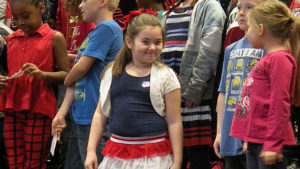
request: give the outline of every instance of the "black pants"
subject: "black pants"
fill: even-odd
[[[6,151],[4,141],[3,129],[4,125],[4,119],[2,116],[0,119],[0,169],[9,169],[9,167],[8,162],[6,157],[7,155],[6,156]]]
[[[225,164],[225,169],[246,169],[247,165],[246,167],[246,155],[242,154],[243,155],[231,156],[227,156],[224,158]]]
[[[251,143],[249,142],[248,144],[246,157],[247,159],[247,169],[286,169],[286,160],[282,161],[284,162],[279,162],[273,165],[265,165],[263,161],[259,156],[262,150],[263,145],[261,144]]]
[[[183,154],[183,156],[182,169],[187,169],[187,167],[190,169],[210,169],[211,156],[210,152],[210,147],[208,146],[193,146],[191,147],[184,147]]]

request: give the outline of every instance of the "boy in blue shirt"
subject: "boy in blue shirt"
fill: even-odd
[[[84,165],[91,121],[99,98],[100,75],[105,66],[114,59],[115,55],[119,52],[123,43],[123,34],[121,29],[117,23],[113,19],[113,13],[119,4],[119,0],[84,0],[79,6],[82,15],[82,19],[86,22],[95,22],[96,28],[90,32],[87,38],[83,41],[75,59],[75,64],[66,78],[64,84],[68,87],[62,105],[52,123],[52,134],[57,132],[59,137],[66,124],[64,119],[70,107],[71,107],[72,116],[71,132],[69,140],[67,155],[65,165],[65,169],[72,169],[76,168],[83,169]],[[98,146],[97,151],[99,162],[99,164],[102,159],[100,148],[99,146],[103,146],[105,141],[103,140]]]
[[[217,104],[217,133],[216,138],[214,144],[214,148],[216,155],[220,158],[224,158],[225,162],[225,169],[246,169],[246,159],[243,153],[243,141],[229,136],[232,121],[236,106],[239,99],[243,84],[245,81],[249,73],[254,66],[265,54],[264,50],[260,49],[255,49],[251,46],[246,37],[245,37],[227,47],[226,46],[224,57],[222,73],[220,84],[218,89],[219,93]],[[238,23],[241,30],[246,31],[248,27],[246,20],[246,15],[248,11],[262,0],[239,0],[237,4],[238,11],[237,16]]]

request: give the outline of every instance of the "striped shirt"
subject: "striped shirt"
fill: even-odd
[[[163,62],[167,64],[169,66],[178,74],[179,74],[181,59],[187,40],[188,36],[188,29],[190,21],[190,19],[192,11],[192,7],[187,7],[183,8],[176,8],[171,11],[168,15],[166,19],[166,29],[167,27],[166,35],[166,39],[162,53],[161,57]]]

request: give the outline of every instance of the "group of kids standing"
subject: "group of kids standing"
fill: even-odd
[[[42,14],[46,11],[42,0],[10,0],[10,5],[15,24],[19,29],[7,37],[7,62],[8,74],[0,76],[0,111],[5,112],[4,125],[4,139],[10,168],[46,168],[46,163],[51,135],[57,134],[59,139],[66,125],[65,116],[71,111],[71,136],[69,140],[65,168],[108,169],[187,169],[210,169],[209,158],[210,146],[214,145],[216,155],[225,160],[225,169],[285,169],[286,165],[283,150],[286,145],[296,145],[290,118],[290,106],[300,107],[300,86],[299,75],[300,49],[300,19],[294,16],[285,4],[276,0],[238,0],[236,10],[238,27],[246,33],[245,37],[226,47],[217,103],[217,134],[213,144],[211,125],[211,118],[215,79],[222,46],[222,37],[226,16],[219,2],[215,0],[179,0],[170,10],[161,13],[161,20],[150,14],[141,14],[134,17],[129,22],[124,35],[118,23],[112,19],[120,0],[82,0],[69,13],[80,11],[78,18],[83,25],[91,22],[95,25],[76,51],[68,54],[66,42],[62,33],[53,30],[42,22]],[[58,113],[53,85],[63,83],[66,87],[65,96]],[[146,4],[152,2],[137,0],[137,4]],[[103,140],[103,135],[107,135],[110,140]],[[81,30],[76,28],[75,34],[79,35]],[[159,2],[155,1],[153,7],[158,7]],[[73,59],[75,64],[70,68]],[[105,148],[101,148],[105,141]]]

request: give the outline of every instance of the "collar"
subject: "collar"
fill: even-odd
[[[32,36],[36,34],[38,34],[42,36],[42,37],[44,36],[49,32],[50,28],[48,24],[44,24],[41,26],[37,29],[36,29],[32,35]],[[25,35],[25,33],[20,29],[19,29],[11,36],[16,37],[24,37]]]

